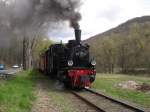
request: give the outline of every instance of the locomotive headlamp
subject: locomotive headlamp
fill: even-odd
[[[73,61],[71,60],[68,61],[68,66],[73,66]]]
[[[96,61],[94,60],[92,60],[91,63],[91,65],[95,66],[96,65]]]

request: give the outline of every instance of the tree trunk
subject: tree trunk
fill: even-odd
[[[32,39],[27,37],[24,37],[23,42],[23,69],[25,70],[34,68],[33,67],[33,52],[32,54],[33,50],[33,47],[35,43],[36,39],[36,37]]]
[[[26,70],[27,69],[26,64],[26,38],[24,36],[23,41],[23,70]]]

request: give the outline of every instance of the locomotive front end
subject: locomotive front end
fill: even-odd
[[[71,69],[73,70],[68,70],[68,74],[70,78],[72,88],[73,87],[82,88],[86,87],[90,87],[92,82],[95,80],[96,71],[95,70],[83,69]]]
[[[74,45],[70,48],[68,62],[68,71],[67,71],[69,82],[70,82],[72,87],[82,88],[86,87],[90,87],[92,82],[95,80],[96,72],[95,65],[96,67],[96,60],[95,62],[93,58],[92,60],[89,54],[89,45],[87,44],[82,44],[81,41],[81,30],[75,30],[75,34],[76,40]]]

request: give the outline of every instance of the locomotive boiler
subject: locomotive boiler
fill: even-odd
[[[96,61],[90,56],[89,49],[90,46],[87,44],[81,43],[81,30],[79,29],[75,29],[75,40],[69,40],[68,43],[64,44],[62,43],[58,44],[54,44],[49,47],[49,49],[40,56],[40,65],[39,67],[41,71],[53,78],[55,78],[64,83],[65,85],[65,86],[73,88],[80,88],[89,87],[94,80],[95,80],[96,72],[95,65],[96,67]]]

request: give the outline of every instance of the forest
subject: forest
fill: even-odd
[[[147,22],[147,18],[150,19],[149,17],[141,17],[143,18],[139,18],[131,20],[125,23],[118,26],[118,27],[108,31],[104,33],[91,38],[89,40],[85,40],[91,45],[91,52],[95,58],[97,62],[97,71],[100,72],[111,73],[115,72],[128,73],[132,72],[139,73],[149,73],[150,71],[150,23],[149,19]]]
[[[47,38],[46,36],[40,35],[38,36],[40,37],[33,38],[29,43],[29,38],[15,37],[7,39],[7,45],[2,45],[0,48],[0,54],[1,52],[0,59],[0,63],[2,63],[6,65],[6,67],[10,67],[16,64],[20,66],[24,63],[25,63],[25,68],[29,68],[29,65],[30,67],[30,68],[37,67],[38,65],[38,61],[40,53],[41,53],[49,47],[52,42],[52,41]],[[31,58],[31,64],[30,66],[29,63],[29,58]],[[25,58],[27,59],[24,59]],[[24,61],[26,62],[23,62]]]

